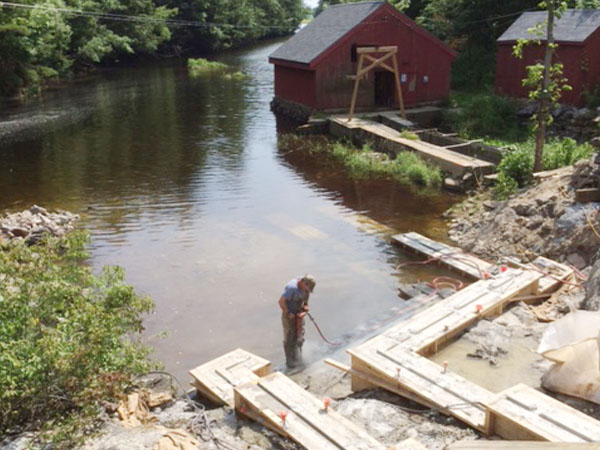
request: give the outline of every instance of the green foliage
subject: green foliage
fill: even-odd
[[[71,448],[74,430],[81,434],[86,418],[92,418],[101,400],[114,400],[132,375],[142,373],[149,369],[148,350],[130,337],[142,329],[141,315],[152,310],[153,304],[150,299],[138,296],[130,285],[125,284],[123,270],[117,267],[105,267],[100,275],[94,276],[88,266],[82,263],[86,256],[85,247],[89,237],[79,232],[63,238],[50,238],[42,244],[30,247],[21,241],[12,241],[0,254],[0,373],[0,434],[20,428],[52,430],[54,441],[62,441],[63,448]]]
[[[408,130],[402,130],[404,131],[400,132],[400,136],[403,138],[411,140],[418,140],[420,139],[418,135],[418,134]]]
[[[570,138],[565,138],[560,140],[554,139],[548,141],[545,147],[543,158],[543,166],[545,170],[550,170],[571,165],[582,159],[591,157],[594,152],[594,148],[589,143],[585,143],[580,145],[574,140]]]
[[[393,179],[403,184],[414,185],[430,188],[438,188],[442,182],[442,175],[440,169],[429,164],[413,152],[399,152],[393,160],[387,154],[374,151],[371,145],[365,145],[359,149],[346,142],[336,141],[332,142],[322,139],[291,135],[284,135],[279,137],[279,146],[281,150],[290,151],[298,150],[308,152],[312,154],[324,154],[343,164],[349,175],[354,178],[367,178],[380,177]]]
[[[500,137],[505,139],[520,140],[525,138],[527,131],[519,122],[516,113],[518,109],[518,103],[513,98],[500,96],[489,93],[455,93],[451,98],[451,109],[445,110],[444,119],[451,129],[455,130],[465,138]]]
[[[504,156],[498,167],[498,173],[515,181],[519,186],[523,186],[529,183],[532,179],[533,165],[533,153],[531,145],[523,145],[513,150]]]
[[[531,183],[533,171],[535,147],[535,140],[531,138],[525,142],[516,144],[513,150],[504,156],[498,167],[498,179],[495,191],[498,196],[505,196],[511,194],[518,188]],[[551,139],[546,143],[543,158],[543,170],[551,170],[571,165],[582,159],[590,157],[594,153],[594,149],[589,143],[579,144],[571,138]]]
[[[592,86],[588,86],[583,90],[582,95],[587,107],[590,108],[595,108],[600,107],[600,82]]]
[[[26,86],[35,92],[45,80],[69,74],[74,65],[88,65],[126,54],[155,52],[159,45],[170,38],[170,32],[162,20],[173,16],[177,10],[154,5],[153,0],[102,1],[98,0],[70,0],[67,5],[61,0],[35,0],[29,3],[39,7],[30,9],[5,7],[0,9],[0,95],[13,95],[23,93]],[[144,16],[150,20],[131,21],[127,20],[113,21],[100,19],[99,14],[118,14]],[[64,10],[87,10],[96,16],[70,13]]]
[[[216,61],[212,61],[202,58],[193,59],[191,58],[187,60],[187,65],[191,76],[196,76],[210,74],[219,74],[225,79],[240,81],[248,77],[240,71],[236,71],[231,67],[223,63]]]
[[[199,21],[208,23],[206,27],[183,28],[177,30],[175,41],[180,46],[204,51],[225,49],[235,47],[244,43],[267,37],[281,36],[293,33],[301,21],[308,15],[308,11],[303,5],[302,0],[196,0],[189,2],[181,2],[177,0],[169,0],[166,5],[178,8],[179,12],[178,19]]]
[[[511,195],[517,192],[519,186],[517,182],[512,178],[508,176],[503,172],[500,172],[496,181],[496,184],[494,188],[494,197],[499,200],[502,200],[507,198]]]

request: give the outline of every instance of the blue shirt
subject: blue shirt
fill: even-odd
[[[287,283],[284,289],[282,296],[285,300],[286,306],[289,313],[296,314],[302,311],[303,306],[308,303],[309,292],[304,291],[298,287],[298,279],[294,279]]]

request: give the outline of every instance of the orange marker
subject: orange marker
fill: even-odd
[[[476,313],[480,314],[483,308],[481,304],[477,304],[475,307],[476,311]]]
[[[247,413],[247,409],[246,405],[242,405],[240,409],[240,411],[242,414],[246,414]]]
[[[286,419],[288,412],[286,411],[281,411],[280,414],[279,414],[282,420],[283,425],[285,428]]]
[[[503,265],[500,266],[500,271],[502,272],[506,272],[507,270],[507,266]]]
[[[443,373],[446,373],[447,372],[448,362],[449,361],[444,361],[443,364],[443,369],[444,367]]]
[[[488,280],[490,278],[490,274],[487,272],[483,272],[483,274],[482,275],[484,280]]]
[[[324,407],[325,411],[328,411],[328,408],[331,402],[331,398],[327,397],[324,397],[323,400]]]

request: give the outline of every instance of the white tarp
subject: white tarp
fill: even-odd
[[[600,404],[600,312],[592,311],[576,311],[549,325],[543,336],[537,352],[555,363],[543,377],[542,382],[543,387],[550,390],[585,399]]]

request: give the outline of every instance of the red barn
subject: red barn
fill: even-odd
[[[404,103],[410,105],[439,102],[447,97],[449,93],[451,64],[455,58],[455,52],[387,3],[379,1],[333,5],[328,8],[271,54],[269,60],[275,67],[275,100],[299,104],[311,109],[324,110],[348,108],[351,101],[353,86],[352,76],[357,73],[357,47],[398,46],[396,57]],[[356,106],[361,108],[398,106],[394,74],[378,67],[360,82]]]
[[[560,102],[579,106],[583,104],[582,92],[586,89],[592,89],[600,85],[600,10],[588,9],[581,10],[568,10],[555,22],[554,35],[558,47],[556,51],[555,60],[563,63],[564,67],[563,73],[573,91],[564,92]],[[512,53],[512,48],[518,39],[532,39],[532,35],[527,31],[538,23],[544,24],[547,19],[547,12],[542,11],[524,13],[497,39],[497,46],[496,89],[499,93],[517,97],[527,97],[528,89],[522,86],[522,81],[526,76],[526,66],[534,64],[539,61],[543,62],[544,54],[544,46],[535,44],[528,45],[524,50],[522,59],[517,59]]]

